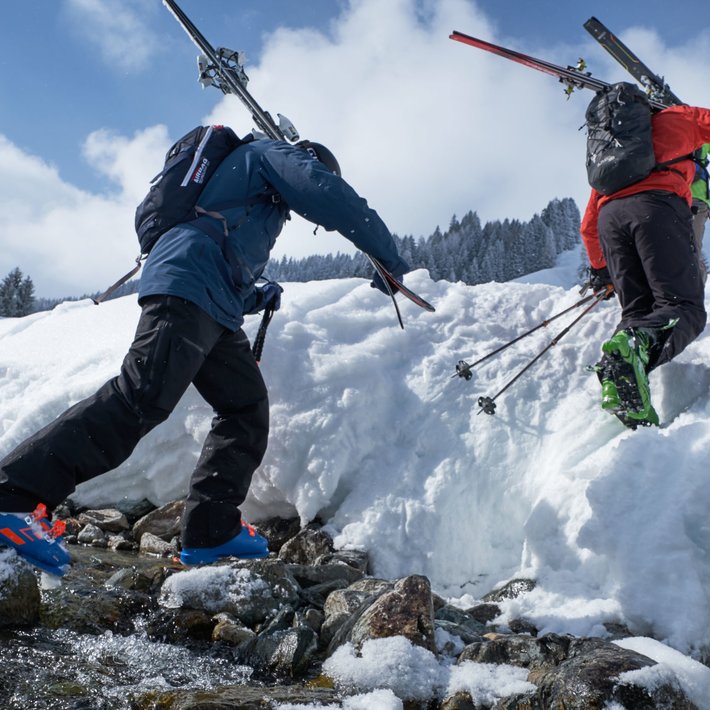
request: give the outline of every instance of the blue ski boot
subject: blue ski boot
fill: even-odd
[[[269,553],[267,539],[256,532],[252,526],[242,522],[242,530],[238,535],[219,546],[202,548],[183,548],[180,557],[181,564],[188,565],[209,564],[225,557],[234,557],[245,559],[266,558]]]
[[[0,513],[0,544],[13,548],[17,554],[31,564],[50,574],[61,577],[69,570],[71,560],[61,536],[64,531],[65,525],[61,520],[49,525],[46,506],[41,504],[31,513]]]

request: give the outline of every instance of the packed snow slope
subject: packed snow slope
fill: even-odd
[[[282,307],[271,322],[261,367],[271,396],[272,429],[267,455],[255,478],[243,513],[253,521],[276,515],[326,522],[338,546],[364,548],[370,553],[376,575],[390,578],[415,573],[427,575],[437,591],[467,606],[498,584],[520,574],[538,580],[537,589],[504,605],[505,618],[524,616],[544,631],[605,635],[604,622],[625,622],[637,636],[652,636],[688,654],[710,646],[710,365],[710,337],[703,335],[673,362],[651,374],[652,393],[663,426],[631,432],[599,408],[599,383],[584,367],[597,361],[602,341],[611,334],[620,312],[616,299],[598,305],[499,399],[495,416],[479,414],[478,396],[493,396],[582,311],[577,309],[477,367],[470,382],[452,376],[458,359],[476,360],[580,299],[573,275],[577,254],[567,254],[561,267],[512,283],[473,286],[432,280],[423,269],[406,276],[408,285],[437,307],[432,315],[400,299],[406,330],[398,328],[390,300],[359,279],[286,284]],[[140,313],[134,295],[95,307],[90,301],[63,304],[50,312],[0,321],[0,456],[118,372]],[[190,388],[171,417],[140,443],[131,458],[115,471],[82,485],[74,495],[78,503],[96,505],[145,497],[159,505],[183,495],[213,413]],[[252,316],[245,329],[253,336],[260,318]]]

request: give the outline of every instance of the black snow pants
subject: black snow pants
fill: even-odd
[[[669,361],[678,354],[703,331],[706,323],[706,314],[704,306],[704,285],[692,227],[692,213],[686,201],[671,192],[649,191],[610,201],[601,208],[598,220],[598,229],[601,247],[622,309],[622,317],[617,330],[632,327],[658,328],[667,324],[672,319],[678,319],[656,361],[649,364],[651,369]]]
[[[76,485],[117,467],[129,456],[141,438],[167,418],[191,383],[214,410],[215,416],[190,482],[182,528],[183,547],[211,547],[225,542],[241,531],[240,504],[245,500],[252,476],[266,450],[269,423],[267,390],[245,333],[224,328],[193,303],[171,296],[155,296],[144,299],[135,338],[122,364],[119,375],[103,385],[95,394],[73,406],[0,461],[0,511],[29,511],[40,501],[52,509],[75,490]]]

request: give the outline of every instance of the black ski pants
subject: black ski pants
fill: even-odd
[[[672,319],[678,319],[656,361],[650,364],[649,370],[669,361],[677,355],[704,330],[706,319],[704,300],[704,285],[692,227],[692,213],[686,201],[671,192],[649,191],[610,201],[601,208],[598,220],[598,229],[602,250],[623,312],[617,330],[633,327],[657,328],[666,325]]]
[[[26,511],[43,501],[51,510],[75,490],[76,485],[117,467],[128,458],[140,439],[169,416],[191,382],[213,409],[215,416],[190,482],[182,528],[183,547],[207,547],[219,545],[241,532],[240,504],[245,500],[253,473],[263,459],[268,439],[268,398],[266,388],[245,333],[224,328],[193,303],[173,296],[155,296],[144,299],[135,338],[124,360],[119,375],[103,385],[95,394],[79,402],[0,461],[0,511]]]

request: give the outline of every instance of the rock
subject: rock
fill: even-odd
[[[133,524],[139,519],[156,509],[156,506],[146,499],[134,500],[125,499],[115,504],[114,507],[126,516],[129,523]]]
[[[303,705],[307,708],[312,707],[330,707],[340,699],[334,690],[326,688],[306,688],[301,685],[274,687],[251,686],[239,685],[240,686],[209,690],[168,690],[150,691],[136,696],[131,705],[137,710],[152,710],[156,708],[169,708],[173,710],[188,710],[200,708],[214,710],[272,710],[282,705]]]
[[[185,500],[174,501],[154,510],[140,518],[133,526],[133,536],[139,543],[144,533],[148,532],[168,542],[175,536],[179,536],[180,530],[181,520],[185,505]]]
[[[482,603],[466,610],[466,613],[479,622],[483,624],[486,624],[492,621],[501,614],[500,606],[494,603]]]
[[[318,558],[334,551],[332,538],[323,531],[313,526],[309,526],[300,531],[292,538],[283,544],[278,554],[279,560],[296,565],[314,565]]]
[[[466,692],[459,692],[447,697],[442,703],[439,710],[479,710],[480,706],[476,705],[472,700],[470,695]]]
[[[89,523],[78,534],[77,539],[79,543],[100,547],[107,547],[107,538],[104,532],[99,527],[94,524]]]
[[[344,564],[362,572],[362,576],[366,575],[369,570],[369,557],[366,552],[350,550],[341,550],[333,553],[329,553],[322,555],[316,559],[315,565]]]
[[[125,515],[116,509],[102,509],[100,510],[88,510],[79,514],[78,519],[79,523],[83,525],[93,524],[106,532],[112,532],[116,533],[130,529],[128,521]]]
[[[328,595],[324,607],[325,618],[321,630],[321,646],[328,646],[345,623],[349,621],[354,624],[356,612],[362,608],[362,612],[384,592],[392,589],[393,584],[384,580],[376,580],[370,579],[354,583],[346,589],[337,590]],[[329,652],[331,652],[345,640],[340,638]]]
[[[304,675],[318,646],[317,636],[314,630],[307,626],[298,626],[293,628],[281,629],[267,629],[246,644],[243,657],[248,664],[265,669],[279,676],[295,678]]]
[[[425,648],[433,653],[436,653],[433,607],[429,581],[426,577],[415,575],[398,580],[392,589],[384,592],[365,608],[354,615],[353,621],[343,626],[333,639],[328,651],[333,652],[335,642],[351,641],[358,649],[365,640],[399,636],[403,636],[413,644]]]
[[[15,552],[7,549],[0,549],[0,627],[17,627],[33,625],[39,619],[41,597],[37,578],[31,567],[17,556]]]
[[[343,579],[335,579],[330,581],[313,585],[301,590],[300,595],[304,602],[310,606],[315,607],[319,609],[323,609],[327,599],[330,594],[335,591],[345,589],[350,585]]]
[[[144,532],[140,539],[139,550],[141,554],[146,554],[157,555],[163,557],[172,557],[177,555],[178,551],[176,546],[160,538],[149,532]]]
[[[194,609],[160,609],[153,613],[149,618],[146,624],[146,634],[153,640],[172,643],[178,643],[188,640],[195,640],[208,641],[212,639],[215,622],[211,615],[202,610]]]
[[[127,538],[125,534],[121,533],[122,534],[110,535],[108,537],[108,548],[112,550],[136,550],[138,547],[134,541]]]
[[[343,581],[347,586],[365,576],[363,572],[346,564],[329,564],[317,565],[295,564],[287,564],[287,568],[296,580],[302,587],[306,588],[313,585],[320,585],[337,581]]]
[[[233,646],[238,646],[255,638],[256,634],[231,616],[225,613],[221,613],[214,616],[215,625],[212,632],[212,640],[224,643]]]
[[[299,586],[282,562],[276,559],[231,562],[177,573],[168,577],[162,585],[159,603],[166,608],[187,608],[203,610],[212,614],[225,612],[240,620],[246,627],[252,628],[275,615],[282,607],[296,603],[299,598]]]
[[[301,524],[299,518],[291,518],[287,519],[275,518],[271,518],[259,522],[255,526],[261,534],[267,538],[269,542],[269,550],[278,554],[282,546],[289,540],[298,534],[301,529]]]
[[[478,640],[486,631],[485,625],[473,618],[470,614],[451,605],[447,604],[435,611],[434,617],[437,622],[449,622],[441,624],[448,632],[458,636],[466,643],[471,643]]]
[[[563,708],[567,710],[586,710],[609,707],[614,703],[636,710],[653,710],[658,707],[676,710],[694,710],[694,705],[688,701],[674,677],[657,676],[651,684],[643,680],[644,687],[632,684],[631,679],[620,683],[619,675],[627,671],[641,670],[656,665],[651,659],[598,638],[579,638],[550,634],[539,638],[500,634],[487,641],[472,644],[463,651],[457,662],[472,661],[478,663],[508,664],[529,669],[528,681],[536,685],[538,690],[534,697],[524,696],[528,707]],[[519,708],[510,697],[510,703],[501,707]]]
[[[483,602],[497,602],[509,599],[514,599],[525,593],[533,590],[537,583],[533,580],[521,578],[522,579],[513,579],[500,588],[489,593],[483,597]]]

